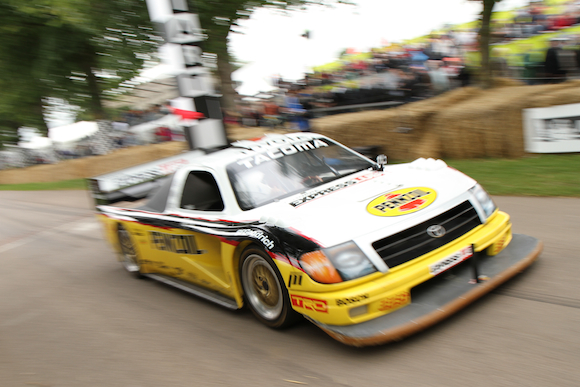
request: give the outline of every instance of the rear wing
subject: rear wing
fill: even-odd
[[[139,200],[145,197],[151,192],[160,186],[165,179],[178,169],[187,165],[200,156],[204,155],[206,152],[199,150],[194,150],[174,156],[139,165],[110,173],[87,179],[88,188],[96,205],[107,205],[122,201],[134,201]]]

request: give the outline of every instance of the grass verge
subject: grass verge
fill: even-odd
[[[580,197],[580,154],[543,154],[530,156],[519,159],[489,159],[467,160],[445,160],[449,165],[476,179],[491,195],[547,196]]]
[[[449,165],[476,179],[491,195],[532,196],[547,196],[580,197],[580,154],[544,154],[530,156],[519,159],[487,159],[465,160],[446,160]],[[87,189],[84,179],[77,179],[58,182],[5,185],[0,185],[0,190],[70,190]]]
[[[38,183],[12,184],[0,184],[0,190],[30,191],[41,190],[83,190],[87,189],[85,179],[75,179],[73,180],[68,180],[56,182]]]

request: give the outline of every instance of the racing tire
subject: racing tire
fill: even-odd
[[[255,246],[251,246],[242,253],[240,263],[240,277],[246,303],[252,312],[259,321],[271,328],[286,328],[296,323],[301,316],[293,310],[290,304],[289,296],[283,280],[274,263],[270,257],[261,249]]]
[[[133,243],[129,233],[122,225],[119,225],[117,234],[122,256],[122,264],[126,271],[136,278],[143,278],[141,271],[141,267],[138,256],[137,251]]]

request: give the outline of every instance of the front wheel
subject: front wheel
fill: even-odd
[[[287,290],[284,285],[280,275],[273,262],[262,249],[251,247],[244,251],[241,258],[241,280],[244,293],[247,303],[253,313],[261,322],[270,327],[275,328],[281,328],[289,326],[296,322],[299,316],[291,307]]]

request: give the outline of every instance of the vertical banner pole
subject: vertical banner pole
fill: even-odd
[[[160,50],[162,60],[171,67],[176,76],[180,97],[171,100],[171,106],[179,111],[198,112],[203,114],[203,118],[192,120],[187,120],[182,123],[186,139],[191,150],[218,148],[227,146],[228,142],[219,100],[220,96],[215,93],[210,72],[203,64],[201,43],[207,39],[200,25],[198,15],[188,12],[187,0],[147,0],[147,5],[151,21],[158,25],[165,41]]]

